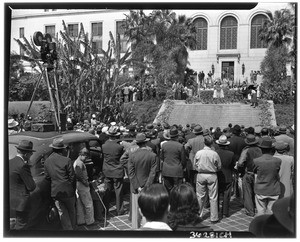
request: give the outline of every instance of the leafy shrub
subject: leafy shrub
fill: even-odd
[[[288,59],[288,54],[286,46],[276,47],[271,47],[268,49],[265,57],[261,64],[261,70],[263,77],[263,82],[261,86],[261,95],[263,99],[273,100],[274,104],[280,103],[280,104],[284,103],[288,103],[293,101],[292,95],[292,90],[293,86],[289,78],[287,78],[286,71],[286,66]]]

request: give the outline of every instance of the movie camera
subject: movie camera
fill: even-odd
[[[54,61],[56,61],[58,57],[57,55],[56,48],[56,43],[54,42],[52,42],[52,38],[50,34],[48,33],[44,35],[40,32],[38,31],[34,33],[33,38],[34,44],[37,46],[41,46],[40,52],[41,56],[41,60],[46,64],[48,65],[48,69],[53,69]]]

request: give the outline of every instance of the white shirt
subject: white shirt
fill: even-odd
[[[157,221],[152,221],[150,222],[146,222],[142,228],[140,229],[147,228],[157,230],[165,230],[172,231],[172,230],[166,223]]]

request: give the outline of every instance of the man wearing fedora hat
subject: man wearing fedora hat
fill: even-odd
[[[30,170],[30,166],[28,163],[31,156],[35,150],[33,150],[33,142],[26,140],[21,140],[16,148],[17,148],[17,155],[13,159],[9,160],[9,177],[10,199],[10,210],[15,212],[16,219],[16,223],[14,229],[19,230],[23,230],[27,228],[29,208],[30,204],[28,203],[30,195],[30,193],[37,187],[34,181]]]
[[[282,162],[280,168],[279,175],[281,184],[281,193],[279,198],[286,197],[290,196],[293,192],[294,168],[294,158],[288,154],[289,147],[288,143],[282,142],[283,141],[278,141],[274,143],[274,144],[276,152],[275,151],[274,157],[280,158]]]
[[[262,156],[258,157],[253,160],[254,164],[254,173],[257,174],[254,185],[255,200],[257,211],[257,215],[266,214],[272,214],[272,207],[274,203],[279,197],[281,191],[280,185],[279,172],[282,161],[278,158],[272,155],[272,149],[273,147],[271,138],[263,138],[261,142],[257,145],[262,149]]]
[[[162,163],[162,176],[163,182],[169,192],[176,185],[182,184],[184,175],[184,170],[186,166],[186,158],[184,146],[180,143],[179,143],[177,139],[179,134],[177,127],[172,127],[169,132],[170,140],[164,143],[161,149],[160,156]]]
[[[83,224],[90,225],[94,223],[95,222],[94,217],[94,211],[93,202],[90,191],[90,185],[88,179],[88,173],[87,168],[85,164],[90,154],[89,150],[85,147],[80,150],[78,158],[74,161],[73,165],[75,173],[76,179],[76,199],[77,223],[78,225]]]
[[[109,209],[109,205],[111,198],[111,191],[114,189],[116,197],[116,206],[117,214],[120,215],[124,214],[123,199],[123,181],[125,173],[126,165],[122,163],[120,158],[124,152],[123,146],[118,143],[117,140],[120,136],[120,132],[118,132],[118,126],[112,126],[108,129],[107,134],[109,138],[102,146],[103,166],[102,170],[105,177],[105,183],[107,186],[107,192],[103,198],[105,206]]]
[[[281,141],[287,143],[288,143],[289,147],[290,151],[289,149],[288,154],[294,157],[294,139],[291,137],[287,135],[287,127],[285,125],[281,125],[279,128],[279,132],[280,134],[276,136],[275,137],[276,141]]]
[[[64,140],[61,138],[56,138],[49,146],[53,149],[53,153],[46,159],[44,164],[45,172],[45,178],[51,182],[51,195],[59,212],[60,219],[63,230],[72,230],[76,229],[76,223],[75,192],[75,175],[74,170],[71,159],[64,156],[63,153],[67,147],[64,143]]]
[[[186,181],[188,181],[193,186],[195,191],[196,191],[196,177],[197,172],[194,168],[193,163],[195,155],[198,151],[204,148],[204,144],[203,129],[200,125],[196,125],[193,130],[192,132],[196,135],[195,137],[188,140],[187,141],[185,145],[184,144],[185,149],[189,155],[189,159],[187,160],[187,164],[186,168],[187,172],[186,177]]]
[[[245,142],[247,146],[244,148],[239,159],[237,163],[237,168],[240,170],[244,170],[241,172],[245,174],[243,175],[242,180],[242,187],[243,195],[242,197],[245,210],[245,214],[252,217],[255,215],[255,205],[254,182],[255,179],[254,174],[254,164],[253,160],[259,157],[263,154],[262,153],[261,149],[257,146],[259,139],[252,134],[248,134],[246,137]]]
[[[158,158],[155,153],[153,153],[151,148],[146,145],[147,141],[149,140],[144,133],[138,133],[136,136],[136,144],[140,147],[133,152],[129,154],[128,167],[128,174],[130,181],[131,191],[132,223],[132,228],[135,229],[139,228],[141,219],[139,215],[138,208],[138,204],[137,202],[139,194],[143,188],[149,187],[152,183],[153,184],[156,173],[157,168]]]
[[[233,152],[228,150],[228,146],[230,143],[227,139],[226,135],[221,135],[218,140],[215,140],[219,147],[220,148],[216,150],[221,160],[221,170],[217,172],[219,187],[218,192],[219,190],[219,205],[220,203],[221,194],[223,198],[223,200],[221,208],[221,214],[226,217],[229,217],[229,204],[231,196],[233,170],[235,163],[234,157],[234,153]]]
[[[241,126],[237,124],[233,126],[232,134],[230,138],[228,138],[228,141],[231,143],[228,145],[228,149],[234,153],[234,157],[235,161],[238,161],[242,151],[246,144],[243,137],[241,137]],[[235,170],[234,173],[233,190],[235,198],[236,197],[242,197],[241,191],[242,189],[242,183],[241,178],[243,175],[243,173],[239,173],[241,172]]]

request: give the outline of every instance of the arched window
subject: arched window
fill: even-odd
[[[221,27],[220,44],[220,49],[236,49],[237,47],[237,21],[234,17],[230,16],[228,16],[223,19],[221,23]]]
[[[266,48],[267,46],[268,45],[264,42],[260,40],[259,35],[259,31],[262,27],[262,25],[265,19],[267,19],[267,17],[261,14],[258,15],[257,15],[252,19],[251,26],[251,35],[250,44],[250,48]]]
[[[194,20],[194,25],[196,29],[197,34],[196,37],[196,50],[207,50],[207,42],[208,26],[207,21],[203,18],[198,18]]]

